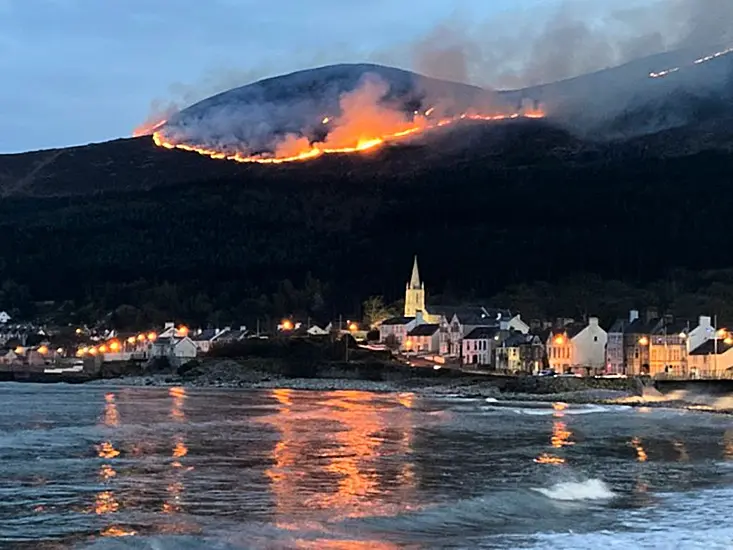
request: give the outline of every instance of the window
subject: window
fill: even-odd
[[[598,342],[598,336],[595,336],[594,338],[594,342]]]

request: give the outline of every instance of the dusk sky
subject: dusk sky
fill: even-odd
[[[347,61],[382,61],[409,66],[409,61],[397,53],[447,19],[484,20],[526,11],[539,4],[546,8],[555,0],[423,0],[419,3],[389,0],[362,1],[327,0],[266,2],[241,0],[0,0],[0,72],[3,84],[0,88],[0,152],[13,152],[86,143],[128,136],[149,114],[153,100],[164,101],[203,96],[260,78],[311,66]]]

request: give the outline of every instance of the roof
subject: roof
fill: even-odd
[[[381,323],[384,326],[388,326],[405,325],[414,320],[414,318],[410,317],[397,317],[388,319]]]
[[[502,347],[515,347],[532,344],[533,340],[538,336],[531,334],[524,334],[516,332],[505,339],[502,343]]]
[[[436,324],[423,324],[417,326],[408,333],[408,336],[432,336],[440,329],[440,325]]]
[[[628,320],[623,318],[618,318],[620,319],[616,319],[609,329],[607,333],[621,333],[625,332],[626,328],[628,325]]]
[[[464,341],[465,340],[493,339],[501,330],[497,327],[477,327],[471,331],[468,335],[464,337]]]
[[[653,334],[668,334],[666,335],[679,334],[684,332],[688,332],[691,326],[695,325],[686,320],[678,320],[673,322],[657,327]]]
[[[209,341],[214,339],[214,337],[220,332],[216,329],[205,329],[199,334],[191,335],[191,339],[195,341]]]
[[[582,323],[577,323],[571,323],[562,328],[556,329],[552,329],[550,333],[550,337],[553,337],[562,335],[566,336],[571,339],[578,335],[582,331],[589,325]]]
[[[702,344],[690,352],[690,355],[715,355],[717,350],[717,355],[721,355],[725,353],[733,347],[733,344],[727,344],[722,340],[717,339],[717,347],[715,338],[706,341]]]
[[[625,334],[652,334],[657,328],[660,324],[660,319],[656,318],[647,322],[643,319],[636,319],[626,327]]]

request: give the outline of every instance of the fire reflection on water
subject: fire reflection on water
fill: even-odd
[[[166,487],[168,497],[162,506],[162,511],[167,514],[174,514],[182,512],[182,499],[185,488],[183,476],[184,472],[191,470],[193,468],[184,468],[181,460],[189,453],[182,433],[177,433],[173,438],[172,442],[171,459],[171,478]],[[183,407],[186,397],[186,390],[182,387],[174,387],[169,389],[169,395],[172,399],[171,406],[170,417],[176,421],[182,423],[186,421],[186,417]]]
[[[341,519],[375,515],[408,509],[416,484],[414,466],[409,457],[412,444],[412,417],[410,413],[414,397],[410,394],[402,394],[395,399],[405,410],[396,413],[394,403],[383,404],[388,397],[357,391],[329,392],[317,408],[291,390],[279,389],[271,393],[278,404],[276,413],[262,420],[279,430],[280,437],[272,452],[273,465],[266,471],[275,503],[278,527],[293,528],[298,524],[285,522],[280,518],[291,518],[315,510],[326,512],[329,520],[334,521]],[[313,430],[319,430],[325,434],[320,443],[313,444]],[[342,545],[338,548],[356,548],[360,546]],[[379,548],[370,543],[363,547]]]
[[[569,407],[566,403],[558,402],[552,403],[553,411],[553,426],[550,441],[552,448],[556,449],[560,449],[566,446],[574,445],[574,442],[570,441],[572,433],[568,428],[566,423],[562,420],[565,415],[564,411]],[[535,462],[543,464],[563,464],[566,462],[564,458],[550,453],[543,453],[535,459]]]

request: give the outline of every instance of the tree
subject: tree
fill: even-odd
[[[375,329],[384,321],[393,316],[393,311],[385,305],[383,297],[379,296],[372,296],[363,303],[363,309],[364,321],[371,329]]]

